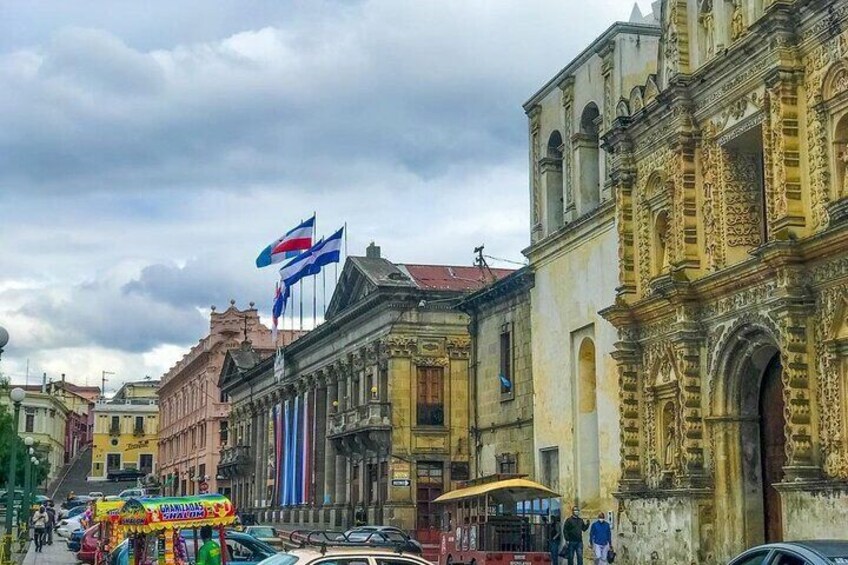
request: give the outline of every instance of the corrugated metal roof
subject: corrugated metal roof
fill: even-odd
[[[489,271],[475,266],[453,266],[401,264],[397,267],[405,272],[416,284],[419,288],[426,290],[469,291],[476,290],[493,282]],[[506,269],[491,269],[491,274],[500,279],[511,274],[514,270]]]

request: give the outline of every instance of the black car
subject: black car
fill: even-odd
[[[135,469],[122,469],[120,470],[115,470],[107,472],[107,480],[114,482],[135,480],[146,476],[145,472]]]
[[[812,540],[769,544],[759,546],[749,549],[730,561],[729,565],[848,565],[848,540]]]

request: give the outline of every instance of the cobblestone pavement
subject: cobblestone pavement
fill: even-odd
[[[30,542],[29,547],[21,565],[72,565],[78,563],[75,554],[68,550],[66,542],[64,538],[54,535],[53,545],[47,545],[45,544],[41,553],[36,553],[34,543]]]

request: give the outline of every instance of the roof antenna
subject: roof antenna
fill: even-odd
[[[492,271],[487,262],[483,254],[484,244],[474,248],[474,253],[478,255],[475,257],[474,265],[478,267],[482,271],[490,276],[492,282],[496,282],[497,278]]]

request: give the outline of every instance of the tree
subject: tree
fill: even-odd
[[[7,404],[0,404],[0,453],[5,454],[0,460],[0,488],[5,488],[8,474],[8,461],[6,454],[11,455],[13,449],[17,449],[15,485],[22,489],[24,483],[26,459],[29,455],[22,439],[14,428],[13,415]],[[49,466],[46,462],[33,469],[35,484],[41,484],[48,474]],[[8,398],[10,388],[8,382],[0,378],[0,395]]]

